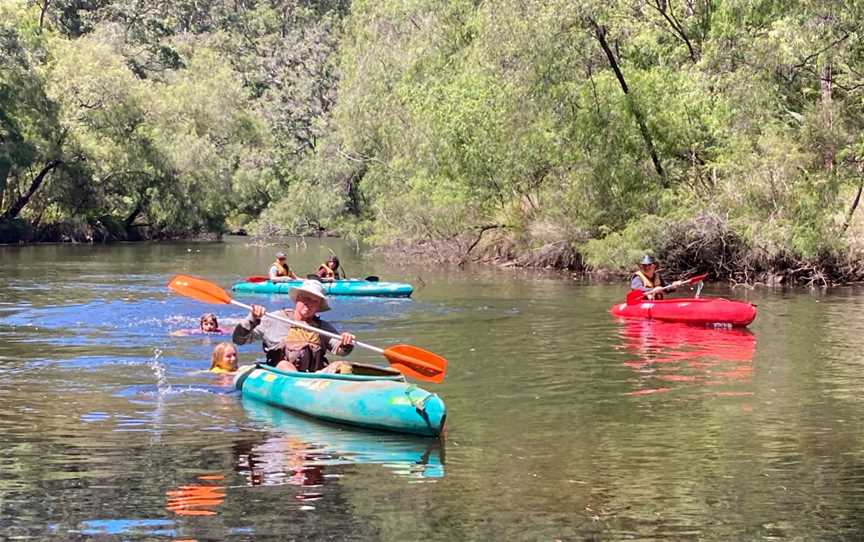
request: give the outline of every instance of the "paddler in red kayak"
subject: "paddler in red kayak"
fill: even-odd
[[[651,300],[658,300],[663,298],[664,288],[666,284],[661,276],[657,271],[657,265],[655,259],[649,255],[645,255],[640,262],[640,270],[635,273],[631,280],[631,289],[641,291],[645,294],[645,298]],[[665,291],[672,291],[683,283],[679,280],[672,283],[670,288],[665,289]]]
[[[297,279],[296,275],[290,268],[287,263],[287,259],[284,252],[278,252],[276,255],[276,259],[271,267],[269,271],[269,280],[272,282],[284,282]]]
[[[267,309],[259,305],[252,305],[252,309],[248,317],[235,327],[232,339],[235,344],[245,344],[258,340],[262,340],[266,358],[266,364],[287,371],[316,372],[343,372],[350,371],[350,364],[342,362],[330,363],[324,355],[328,352],[341,356],[348,355],[353,350],[355,338],[352,334],[345,332],[337,339],[326,337],[314,332],[291,326],[271,318],[261,320]],[[320,282],[307,280],[301,286],[290,288],[289,296],[296,303],[292,313],[283,308],[286,317],[332,333],[340,334],[338,330],[330,323],[320,318],[317,314],[331,309]]]

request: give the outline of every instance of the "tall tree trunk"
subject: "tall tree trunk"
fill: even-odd
[[[594,34],[604,52],[625,96],[629,110],[634,117],[638,125],[643,140],[657,173],[661,178],[662,185],[664,188],[668,187],[668,179],[662,166],[644,117],[636,102],[630,94],[628,87],[615,55],[611,49],[606,39],[606,27],[589,18],[588,19],[594,30]]]
[[[49,173],[64,162],[62,160],[56,159],[48,162],[34,179],[26,193],[22,194],[0,217],[0,222],[6,221],[16,218],[23,209],[29,202],[32,197],[42,184]]]

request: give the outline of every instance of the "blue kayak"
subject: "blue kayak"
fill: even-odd
[[[341,374],[286,372],[261,364],[235,377],[235,386],[245,398],[253,399],[299,412],[320,419],[370,428],[428,436],[441,435],[446,419],[446,409],[442,400],[436,395],[407,382],[402,374],[392,369],[356,363],[352,364],[352,374]]]
[[[339,296],[363,296],[386,297],[410,297],[414,288],[409,284],[403,283],[370,281],[362,280],[337,280],[332,282],[323,282],[322,284],[325,294]],[[297,287],[302,284],[302,280],[273,283],[269,281],[259,282],[239,282],[233,285],[232,289],[236,292],[247,293],[287,294],[292,287]]]

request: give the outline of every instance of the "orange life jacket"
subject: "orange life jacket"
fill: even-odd
[[[662,280],[659,280],[660,278],[659,274],[655,272],[654,276],[657,280],[656,282],[651,280],[641,271],[636,271],[635,275],[639,277],[643,284],[647,288],[653,288],[657,286],[661,286]],[[658,300],[663,299],[663,293],[658,293],[653,296],[653,300]]]
[[[290,269],[287,265],[283,265],[277,260],[273,263],[277,270],[276,275],[278,277],[286,277],[290,276]]]

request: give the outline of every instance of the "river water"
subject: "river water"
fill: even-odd
[[[744,299],[759,304],[759,315],[748,330],[711,329],[611,318],[607,308],[624,297],[626,286],[588,284],[554,275],[421,266],[364,257],[337,239],[260,247],[232,238],[227,242],[0,247],[0,539],[73,540],[617,540],[792,540],[861,539],[864,534],[864,404],[862,400],[864,289],[840,288],[825,292],[731,289],[710,283],[704,293]],[[225,378],[205,373],[216,338],[175,335],[196,326],[200,314],[213,310],[226,327],[245,315],[235,307],[206,305],[174,295],[164,286],[174,273],[199,274],[227,288],[241,276],[264,273],[280,247],[296,270],[310,273],[332,248],[340,254],[348,274],[414,283],[413,299],[337,298],[327,319],[372,345],[414,344],[446,357],[450,364],[444,384],[423,386],[440,394],[448,406],[448,436],[443,441],[364,431],[319,422],[237,396]],[[242,301],[282,308],[288,301],[280,296],[236,296]],[[260,345],[240,346],[240,364],[260,358]],[[357,349],[352,359],[379,363],[377,355]]]

